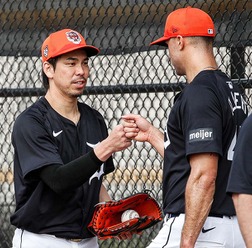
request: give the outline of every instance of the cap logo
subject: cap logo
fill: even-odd
[[[174,26],[172,26],[171,29],[172,33],[177,33],[178,32],[178,28]]]
[[[43,51],[44,58],[45,56],[47,59],[48,55],[48,46],[47,44]]]
[[[81,43],[81,39],[78,33],[74,31],[70,31],[66,33],[66,36],[69,41],[75,44],[79,44]]]
[[[214,33],[213,29],[208,29],[208,34],[212,35]]]

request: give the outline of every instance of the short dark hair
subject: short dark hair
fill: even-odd
[[[46,90],[46,92],[49,88],[49,80],[44,71],[43,70],[42,68],[42,81],[43,85]],[[55,58],[51,58],[48,60],[48,64],[49,62],[53,67],[54,70],[56,68],[56,64],[58,59],[58,57],[53,57]]]
[[[188,36],[189,39],[190,37],[192,41],[194,40],[196,42],[200,41],[204,41],[204,43],[208,45],[213,44],[214,40],[214,37],[202,36]]]

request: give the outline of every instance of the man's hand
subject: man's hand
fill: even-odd
[[[123,121],[124,119],[123,127],[124,125],[125,136],[128,138],[136,140],[136,141],[145,142],[145,141],[150,142],[150,138],[152,131],[152,130],[154,127],[145,119],[139,115],[129,114],[127,115],[122,116]]]
[[[114,153],[118,151],[121,151],[127,148],[132,145],[132,140],[126,137],[123,125],[121,124],[119,124],[111,131],[107,138],[95,146],[94,151],[96,155],[101,161],[105,161]]]
[[[121,116],[124,121],[124,123],[123,123],[125,135],[127,138],[142,142],[149,142],[159,153],[163,158],[164,154],[164,137],[163,133],[156,128],[149,122],[145,119],[139,115],[132,114],[128,114],[128,115]]]
[[[124,126],[121,124],[119,124],[112,130],[106,140],[107,145],[109,149],[111,149],[112,152],[115,152],[123,150],[131,146],[132,142],[126,135],[125,131],[124,130]]]

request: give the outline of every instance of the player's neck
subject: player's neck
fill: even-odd
[[[200,72],[208,70],[217,70],[218,68],[218,67],[215,61],[209,61],[205,63],[198,64],[189,68],[186,73],[186,76],[189,84]]]
[[[211,49],[201,49],[195,50],[197,49],[191,49],[186,53],[185,62],[186,60],[185,69],[187,81],[189,83],[201,72],[205,70],[217,70],[218,68],[214,55]]]
[[[66,99],[61,97],[57,98],[58,97],[53,97],[50,93],[50,91],[48,91],[45,96],[46,99],[49,103],[52,108],[61,115],[66,118],[70,120],[76,124],[78,123],[80,116],[79,110],[78,109],[77,98],[70,99],[68,98]]]

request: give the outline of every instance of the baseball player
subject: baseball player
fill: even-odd
[[[237,86],[222,72],[218,68],[213,52],[213,41],[215,34],[214,24],[209,15],[200,9],[188,7],[176,10],[169,14],[167,18],[163,37],[151,43],[151,45],[162,45],[168,48],[171,62],[179,76],[186,75],[188,85],[176,96],[173,108],[170,113],[164,134],[139,115],[128,114],[123,117],[125,130],[129,135],[135,134],[135,141],[146,141],[153,145],[164,158],[163,175],[163,208],[165,219],[162,227],[158,234],[148,247],[152,248],[177,247],[185,248],[200,247],[235,247],[240,248],[245,247],[235,214],[232,198],[226,195],[226,187],[233,154],[233,150],[239,127],[247,116],[246,104]]]
[[[84,103],[78,102],[78,97],[82,95],[89,76],[89,67],[88,63],[89,57],[98,54],[99,50],[93,46],[87,45],[82,35],[73,30],[64,29],[51,34],[42,44],[43,80],[44,85],[47,90],[46,94],[22,113],[17,119],[14,125],[12,138],[14,149],[14,161],[16,209],[11,218],[11,222],[16,228],[13,239],[13,248],[63,248],[78,247],[83,248],[98,247],[97,238],[88,231],[87,227],[92,217],[95,205],[100,201],[111,200],[102,182],[103,176],[113,171],[114,167],[111,155],[115,152],[125,149],[131,145],[131,141],[125,137],[122,125],[116,126],[109,135],[103,118],[101,114]]]
[[[246,244],[246,248],[251,248],[252,246],[252,208],[252,115],[250,115],[244,122],[241,128],[237,142],[235,147],[234,156],[227,188],[227,192],[232,194],[233,199],[237,215],[238,220],[242,234]]]

